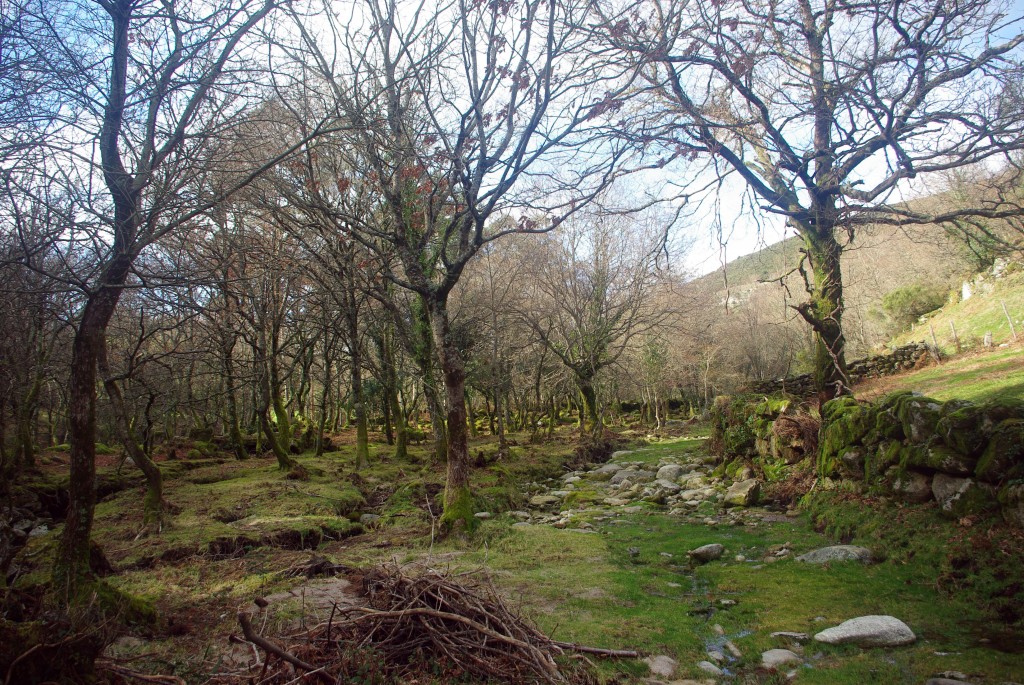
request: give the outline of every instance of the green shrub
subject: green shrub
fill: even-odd
[[[947,299],[947,291],[938,285],[929,285],[915,284],[893,290],[882,297],[882,306],[887,315],[901,328],[906,328],[913,324],[923,315],[941,308]]]

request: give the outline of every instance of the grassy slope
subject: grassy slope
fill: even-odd
[[[935,339],[943,350],[949,354],[955,351],[953,332],[954,327],[963,348],[967,350],[981,349],[985,333],[991,333],[994,345],[1014,342],[1008,319],[1003,310],[1003,304],[1013,321],[1017,340],[1024,342],[1024,270],[1019,269],[1000,279],[989,278],[984,282],[991,292],[980,291],[967,300],[950,304],[928,316],[926,322],[917,324],[914,330],[906,332],[896,337],[893,342],[899,344],[917,340],[933,341],[931,331],[935,331]]]
[[[1008,347],[991,352],[966,353],[936,365],[894,376],[867,380],[857,385],[854,390],[856,396],[863,399],[872,399],[899,390],[912,390],[940,400],[961,399],[976,401],[997,397],[1024,398],[1024,344],[1019,343]]]

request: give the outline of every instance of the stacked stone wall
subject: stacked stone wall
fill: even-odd
[[[943,402],[909,392],[898,392],[875,402],[862,402],[847,396],[825,403],[820,410],[820,426],[814,435],[812,418],[794,397],[753,395],[717,398],[712,414],[712,443],[718,454],[730,459],[738,457],[780,466],[781,462],[790,465],[810,458],[820,478],[844,480],[874,492],[917,503],[935,502],[944,513],[956,518],[995,513],[1024,528],[1024,400],[1001,399],[980,403],[957,400]]]
[[[930,354],[928,345],[922,342],[918,342],[898,347],[886,354],[874,355],[848,363],[848,373],[851,383],[856,383],[866,379],[894,375],[926,363]],[[754,383],[750,386],[752,392],[766,394],[781,392],[802,397],[807,397],[815,394],[814,379],[811,374],[802,374],[797,376]]]

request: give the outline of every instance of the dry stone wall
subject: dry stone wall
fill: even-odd
[[[922,341],[895,348],[887,354],[876,355],[853,361],[848,364],[848,374],[852,384],[865,379],[893,375],[916,367],[926,362],[930,354],[928,345]],[[755,383],[750,387],[753,392],[767,394],[781,392],[802,397],[811,396],[815,391],[813,375],[803,374],[797,376]]]
[[[755,461],[778,469],[810,458],[821,478],[842,480],[913,503],[936,502],[943,512],[956,518],[997,512],[1018,526],[1024,527],[1024,400],[1002,399],[979,403],[957,400],[943,402],[909,392],[898,392],[874,402],[862,402],[848,396],[826,402],[820,410],[820,425],[794,397],[781,395],[717,397],[712,414],[712,445],[718,455]]]

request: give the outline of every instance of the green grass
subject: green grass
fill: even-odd
[[[618,523],[601,525],[599,535],[539,526],[509,528],[507,522],[487,522],[488,544],[481,549],[463,541],[437,548],[437,554],[460,552],[453,562],[455,569],[485,568],[499,588],[557,639],[610,648],[639,649],[646,653],[670,655],[680,661],[680,677],[701,678],[696,662],[706,659],[706,649],[718,639],[712,627],[718,623],[744,656],[729,666],[749,682],[768,682],[766,672],[758,670],[761,651],[787,645],[769,636],[773,631],[817,632],[858,615],[893,614],[908,623],[922,639],[910,647],[885,651],[807,645],[807,653],[814,668],[799,668],[796,683],[918,683],[936,672],[953,669],[985,674],[991,678],[1018,678],[1024,659],[979,645],[986,616],[970,600],[938,595],[935,586],[935,561],[942,547],[910,556],[893,554],[889,560],[868,567],[852,561],[823,567],[797,563],[792,556],[834,542],[801,520],[740,527],[689,525],[660,512],[648,512],[620,518]],[[723,560],[692,569],[687,562],[686,551],[710,542],[720,542],[728,548]],[[645,668],[639,663],[603,662],[604,675],[644,676]],[[761,557],[787,542],[794,554],[767,564]],[[722,599],[737,601],[736,606],[722,608]],[[878,549],[879,539],[861,541]],[[957,652],[956,656],[937,656],[935,652]],[[639,548],[639,555],[629,554],[629,548]],[[749,561],[734,561],[739,553]]]
[[[655,465],[661,460],[668,458],[684,460],[698,453],[704,448],[709,430],[703,429],[682,438],[675,438],[665,439],[640,447],[631,449],[628,454],[622,457],[620,461],[635,462],[640,462],[644,464]]]
[[[194,469],[169,463],[166,498],[180,509],[165,533],[136,538],[141,522],[141,486],[136,483],[99,504],[95,537],[123,571],[108,580],[117,588],[153,602],[170,624],[190,626],[183,637],[166,630],[145,644],[156,672],[167,673],[170,665],[191,682],[204,682],[215,659],[205,652],[211,642],[237,630],[234,613],[254,598],[293,588],[304,580],[285,576],[284,570],[309,558],[310,552],[260,546],[234,559],[201,554],[150,565],[132,565],[178,546],[199,550],[214,537],[244,534],[260,537],[281,530],[342,524],[371,509],[383,516],[379,527],[364,535],[323,543],[316,552],[348,566],[415,562],[456,571],[482,569],[504,596],[556,639],[609,648],[639,649],[647,654],[667,654],[681,662],[677,678],[704,678],[696,666],[710,646],[721,646],[717,624],[744,654],[729,666],[737,683],[782,683],[782,677],[759,669],[761,651],[790,646],[769,636],[779,630],[814,633],[852,617],[874,613],[892,614],[907,622],[922,639],[908,648],[867,650],[806,645],[807,667],[798,668],[794,683],[919,683],[941,671],[958,670],[985,677],[985,682],[1020,679],[1024,657],[995,650],[978,639],[1003,629],[992,617],[999,604],[998,590],[1019,570],[1013,537],[1000,538],[980,523],[965,534],[958,524],[941,519],[934,510],[826,496],[806,500],[818,528],[808,518],[788,517],[746,526],[691,524],[649,505],[630,515],[595,508],[607,494],[584,479],[565,502],[578,511],[570,526],[587,521],[597,533],[538,525],[513,527],[514,518],[499,513],[523,503],[522,483],[558,476],[575,445],[570,439],[534,446],[522,439],[509,459],[472,470],[476,507],[497,513],[472,536],[431,542],[432,513],[437,516],[443,468],[430,464],[426,447],[415,448],[410,461],[394,462],[385,446],[376,446],[370,467],[353,476],[350,447],[318,458],[298,457],[311,474],[308,481],[289,481],[270,459],[241,462],[211,460]],[[799,564],[792,556],[840,540],[867,545],[885,560],[879,564],[837,563],[827,567]],[[700,434],[658,441],[620,459],[654,465],[663,458],[702,459],[707,441]],[[973,549],[985,542],[1010,551],[1005,564],[951,581],[950,550]],[[640,660],[598,660],[604,682],[635,683],[649,674]],[[692,568],[685,552],[714,541],[727,548],[723,560]],[[301,607],[277,612],[261,630],[270,636],[290,632]],[[497,447],[490,437],[473,441],[472,453],[488,460]],[[38,563],[45,566],[47,538],[32,540]],[[793,550],[791,556],[776,560],[771,555],[783,545]],[[709,503],[700,512],[715,515]]]
[[[975,401],[999,398],[1024,398],[1024,346],[1014,346],[989,353],[967,354],[950,359],[940,365],[885,378],[873,379],[858,384],[854,389],[855,395],[863,399],[871,399],[899,390],[913,390],[941,400],[960,399]]]
[[[988,277],[987,283],[994,288],[990,293],[978,292],[967,300],[947,305],[928,317],[926,323],[918,323],[913,330],[901,334],[893,340],[893,344],[901,344],[921,340],[932,342],[932,330],[941,349],[948,354],[955,352],[954,329],[963,349],[968,350],[980,349],[985,335],[991,332],[994,345],[1012,342],[1010,324],[1003,310],[1003,304],[1013,321],[1018,341],[1024,340],[1024,272],[1018,270],[997,280]]]

